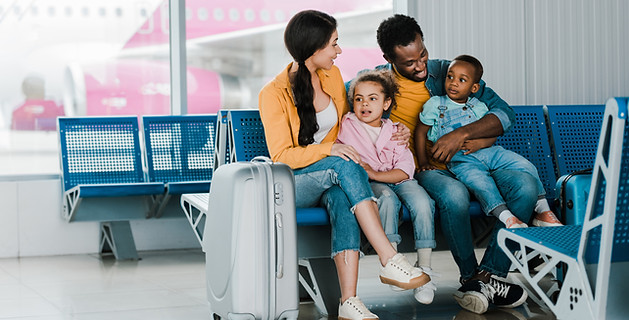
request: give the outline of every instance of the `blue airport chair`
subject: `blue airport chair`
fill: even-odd
[[[628,272],[627,263],[629,259],[629,161],[629,145],[628,98],[615,98],[607,101],[594,166],[592,184],[590,189],[584,225],[515,229],[502,229],[498,234],[498,243],[522,275],[558,318],[571,319],[598,319],[626,317],[628,307],[622,296],[629,286],[626,277]],[[567,266],[567,270],[556,300],[551,299],[552,292],[545,291],[540,285],[540,281],[559,265]],[[547,262],[538,272],[529,269],[528,260],[540,253]],[[521,252],[531,252],[526,255],[516,255],[509,249],[515,247]],[[612,280],[609,275],[615,275]]]
[[[605,105],[546,105],[551,131],[551,137],[555,149],[556,159],[559,176],[567,175],[580,170],[592,168],[595,160],[598,140],[600,133],[602,120],[605,109]]]
[[[112,251],[117,259],[138,259],[129,221],[133,219],[147,219],[150,215],[150,197],[165,194],[164,183],[147,181],[142,164],[142,149],[140,143],[137,116],[128,117],[81,117],[77,118],[63,117],[58,118],[58,128],[60,147],[61,176],[63,193],[63,215],[68,222],[79,221],[97,221],[101,223],[100,234],[100,252]]]
[[[148,175],[151,182],[163,182],[166,187],[166,194],[157,201],[156,208],[153,213],[155,217],[160,217],[166,204],[172,195],[180,195],[186,193],[194,193],[209,192],[214,166],[215,142],[217,115],[210,115],[142,116],[147,160]]]

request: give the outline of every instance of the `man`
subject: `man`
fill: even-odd
[[[483,118],[443,136],[430,149],[431,161],[441,169],[416,172],[415,177],[435,201],[439,214],[442,229],[454,258],[459,268],[461,286],[454,295],[461,308],[480,314],[486,312],[490,302],[499,307],[517,307],[527,299],[527,293],[519,286],[504,281],[511,263],[496,243],[496,233],[505,226],[499,222],[494,226],[493,233],[480,265],[475,258],[469,212],[470,196],[468,190],[442,165],[450,160],[455,153],[463,148],[466,141],[500,136],[511,128],[515,120],[514,112],[500,97],[481,80],[479,89],[473,96],[486,104],[490,110]],[[432,96],[445,95],[444,83],[450,60],[429,60],[421,29],[413,17],[397,14],[383,21],[377,31],[378,43],[388,64],[376,67],[392,69],[400,86],[400,94],[397,108],[392,111],[390,120],[403,123],[414,133],[424,103]],[[526,173],[509,170],[498,170],[491,173],[508,206],[519,219],[526,222],[530,220],[537,197],[535,178]],[[412,138],[409,145],[415,145]]]

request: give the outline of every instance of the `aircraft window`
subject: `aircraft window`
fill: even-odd
[[[81,13],[84,17],[88,17],[89,15],[89,9],[88,7],[84,7],[81,9]]]
[[[231,21],[238,21],[240,19],[240,15],[237,9],[233,8],[229,10],[229,17]]]
[[[118,6],[115,10],[115,13],[117,17],[121,17],[123,16],[123,12],[121,8],[119,7]]]
[[[207,8],[203,7],[202,7],[198,9],[197,14],[199,20],[202,21],[207,21],[209,17],[209,14]]]
[[[48,15],[52,17],[55,16],[56,11],[55,8],[56,7],[48,7]]]
[[[213,12],[214,19],[217,21],[221,21],[223,20],[225,15],[223,10],[220,8],[215,8]]]
[[[275,18],[276,22],[281,22],[285,20],[285,16],[283,11],[279,10],[276,10],[275,13]]]
[[[72,13],[72,8],[70,7],[65,7],[64,12],[66,16],[71,17],[73,12]]]
[[[244,13],[245,20],[248,22],[250,22],[254,21],[255,17],[255,12],[251,9],[246,9]]]
[[[271,18],[270,12],[266,9],[262,9],[260,12],[260,19],[264,22],[269,22]]]
[[[98,11],[98,13],[101,17],[105,17],[106,15],[106,9],[104,7],[100,7]]]

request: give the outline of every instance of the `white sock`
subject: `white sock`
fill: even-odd
[[[417,249],[418,263],[419,267],[426,267],[430,268],[431,266],[431,258],[432,248],[419,248],[421,249]]]
[[[498,219],[504,224],[506,225],[509,218],[514,217],[514,215],[508,210],[504,210],[498,215]]]
[[[397,253],[397,245],[399,245],[395,242],[390,242],[392,247],[394,248]]]
[[[547,200],[546,198],[540,198],[536,203],[535,208],[535,212],[537,213],[541,213],[547,211],[551,211]]]

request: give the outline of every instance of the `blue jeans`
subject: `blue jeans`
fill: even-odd
[[[415,245],[415,249],[428,248],[435,248],[436,246],[434,231],[434,216],[435,206],[434,201],[430,198],[425,190],[418,184],[416,180],[408,180],[399,184],[391,184],[379,182],[371,182],[371,186],[377,200],[381,222],[384,230],[390,242],[400,243],[402,239],[398,232],[398,228],[400,220],[400,211],[402,204],[409,210],[413,227]]]
[[[332,257],[345,250],[360,250],[360,229],[353,213],[355,206],[362,201],[376,199],[370,187],[367,174],[361,166],[351,161],[346,161],[339,157],[329,156],[306,167],[294,170],[296,199],[296,207],[300,208],[317,206],[321,205],[326,208],[329,215],[332,227]]]
[[[458,266],[462,279],[469,279],[480,269],[502,277],[507,275],[511,262],[498,246],[496,234],[504,225],[500,223],[495,223],[490,240],[479,266],[475,257],[469,213],[470,195],[465,185],[456,179],[452,173],[446,170],[429,170],[417,173],[415,176],[418,181],[435,201],[439,214],[442,230],[446,238],[454,259]],[[525,223],[530,221],[538,193],[538,187],[533,176],[524,172],[512,170],[495,170],[491,175],[499,189],[512,213]]]
[[[532,163],[517,153],[507,150],[500,146],[492,146],[492,147],[481,149],[468,155],[464,155],[462,151],[457,152],[448,164],[448,168],[456,177],[460,181],[468,188],[480,203],[482,209],[486,214],[490,214],[498,206],[506,204],[491,174],[494,170],[513,170],[525,172],[536,178],[537,194],[538,198],[543,198],[545,194],[544,186],[539,178],[538,171]]]

